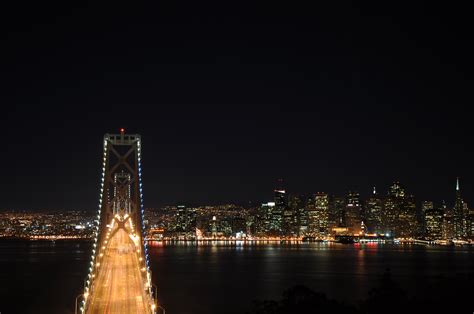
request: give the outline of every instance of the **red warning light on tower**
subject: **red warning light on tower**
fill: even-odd
[[[125,129],[123,128],[121,128],[120,131],[120,133],[123,133],[121,134],[125,133]]]

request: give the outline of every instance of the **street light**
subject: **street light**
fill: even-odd
[[[154,289],[153,288],[154,292],[153,290],[154,298],[154,302],[152,308],[154,313],[154,306],[161,309],[163,313],[164,314],[166,314],[165,310],[166,309],[158,304],[157,295],[157,286],[152,283],[152,286]],[[156,305],[155,304],[156,301]]]
[[[78,295],[75,300],[75,314],[77,314],[77,305],[78,301],[77,303],[79,297],[83,296],[82,292],[81,294]]]
[[[166,314],[165,310],[162,306],[158,305],[156,306],[161,309],[163,313],[164,314]]]
[[[87,292],[79,294],[76,298],[75,301],[75,314],[77,314],[77,307],[78,299],[79,297],[83,297],[84,299],[84,301],[86,301],[89,295],[89,294],[88,290]]]
[[[156,285],[152,283],[152,287],[154,288],[153,291],[154,289],[153,293],[154,291],[153,295],[154,293],[154,301],[157,301],[157,287]]]

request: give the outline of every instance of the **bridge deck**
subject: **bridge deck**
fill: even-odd
[[[87,313],[150,313],[149,305],[147,303],[147,298],[140,271],[140,266],[135,247],[127,232],[123,229],[119,229],[112,237],[104,255],[101,261],[100,269],[94,285],[94,290],[91,295]]]

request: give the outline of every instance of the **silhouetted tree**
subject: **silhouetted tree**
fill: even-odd
[[[278,302],[272,301],[255,302],[253,310],[249,313],[254,314],[295,314],[318,313],[324,314],[327,313],[340,313],[349,314],[357,312],[355,308],[339,302],[327,298],[325,294],[316,292],[304,286],[299,285],[286,290],[283,294],[282,300]]]
[[[409,307],[415,311],[427,313],[472,313],[474,310],[474,299],[472,293],[472,289],[474,286],[474,274],[465,275],[459,274],[458,275],[447,277],[439,277],[434,280],[434,282],[430,283],[423,289],[417,292],[413,298],[410,301]]]
[[[371,314],[430,313],[472,313],[474,308],[473,304],[472,289],[474,285],[474,274],[435,278],[432,283],[427,282],[425,287],[416,291],[414,296],[409,298],[405,292],[392,278],[390,269],[387,269],[381,277],[377,287],[369,291],[369,297],[360,304],[359,308],[329,299],[322,293],[316,292],[304,286],[295,286],[283,292],[281,301],[255,301],[252,310],[247,314],[324,314],[328,313],[335,314],[339,313],[350,314]]]
[[[369,291],[369,296],[367,300],[361,304],[361,312],[370,314],[373,313],[395,313],[399,314],[401,310],[405,311],[407,304],[407,296],[405,292],[397,283],[392,280],[390,269],[386,269],[380,280],[379,286]]]

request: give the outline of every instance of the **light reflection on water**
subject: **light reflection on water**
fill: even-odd
[[[369,289],[377,285],[379,276],[389,267],[394,278],[408,289],[416,289],[418,283],[442,274],[452,274],[454,264],[458,273],[470,273],[474,260],[473,248],[431,247],[415,245],[393,245],[373,243],[342,245],[335,243],[299,243],[277,244],[215,242],[162,242],[150,245],[150,253],[152,257],[152,269],[161,269],[154,272],[154,280],[161,290],[159,299],[170,311],[178,313],[228,313],[230,307],[237,313],[243,313],[249,308],[251,299],[278,298],[284,290],[296,284],[303,284],[341,300],[355,301],[366,298]],[[192,302],[204,304],[203,308],[193,308],[177,300],[184,295]],[[239,301],[232,299],[231,295],[239,295]],[[182,293],[177,296],[172,292],[178,290]]]
[[[332,243],[257,243],[212,241],[208,243],[184,242],[151,242],[149,246],[153,279],[159,290],[159,300],[169,313],[188,314],[246,313],[253,299],[278,298],[284,290],[296,284],[304,284],[315,290],[324,292],[331,297],[351,301],[365,298],[369,289],[377,284],[378,277],[386,268],[390,268],[394,278],[405,288],[417,289],[419,283],[441,274],[448,275],[454,270],[459,273],[471,272],[474,261],[474,248],[430,247],[415,245],[393,245],[372,243],[347,245]],[[9,284],[0,285],[1,312],[12,312],[31,313],[35,312],[54,313],[73,313],[74,298],[81,290],[92,245],[88,242],[36,241],[32,242],[0,241],[0,282]]]

